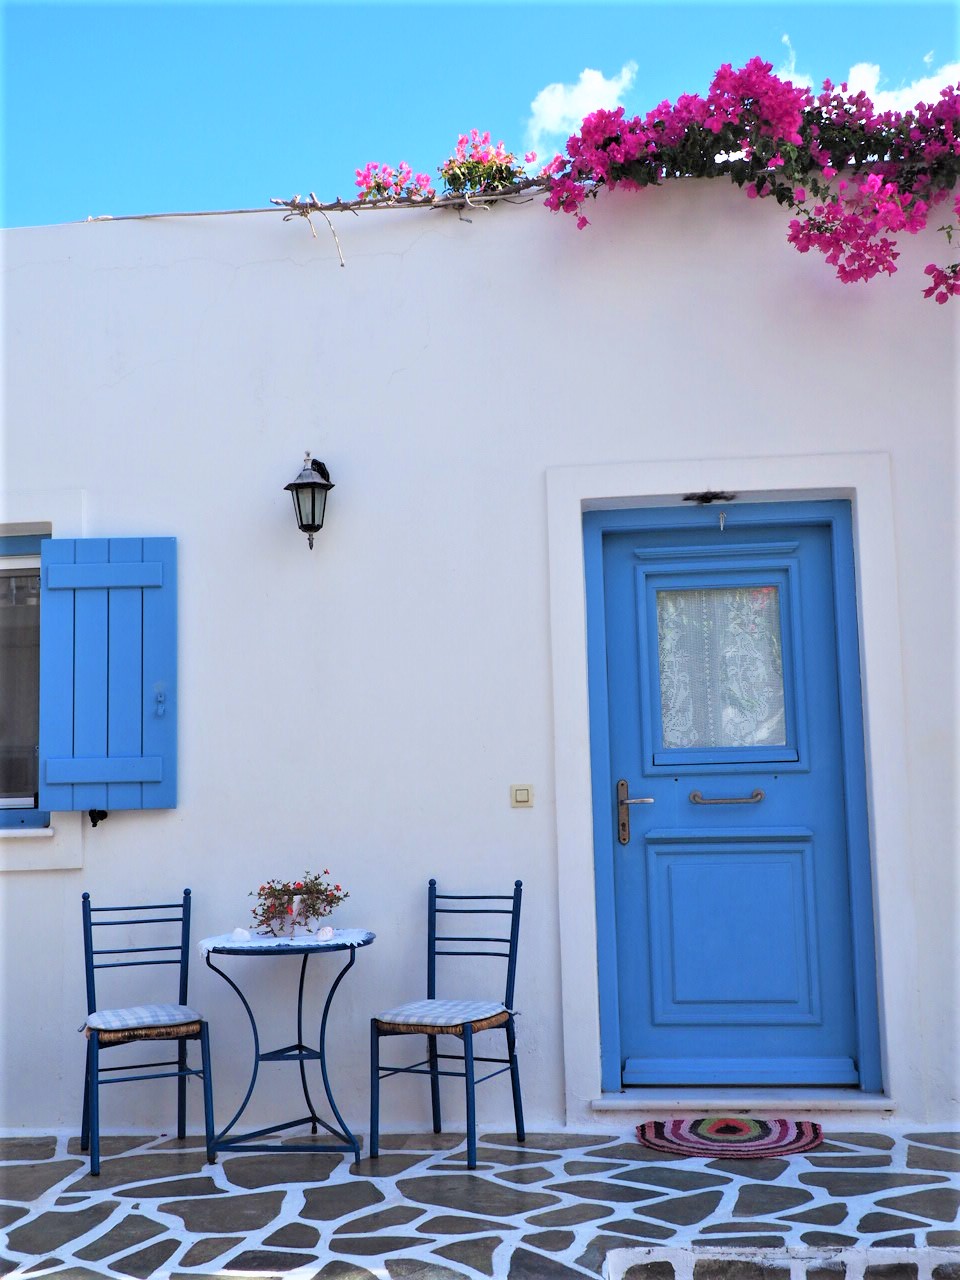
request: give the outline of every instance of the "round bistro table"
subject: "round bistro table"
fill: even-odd
[[[248,1017],[253,1037],[253,1066],[250,1082],[241,1104],[227,1125],[214,1136],[213,1151],[304,1152],[350,1152],[359,1160],[359,1142],[346,1125],[334,1100],[327,1069],[326,1046],[328,1017],[334,994],[345,976],[355,963],[356,951],[373,943],[376,935],[368,930],[334,930],[332,938],[323,940],[311,935],[286,937],[255,936],[239,938],[232,934],[206,938],[198,944],[209,968],[223,978],[239,997]],[[278,1049],[263,1051],[255,1017],[250,1004],[237,982],[212,961],[211,956],[273,957],[282,956],[301,956],[297,1003],[297,1042]],[[309,1114],[243,1134],[233,1133],[252,1097],[262,1062],[293,1062],[298,1063],[303,1097]],[[330,985],[323,1008],[317,1050],[305,1044],[303,1032],[303,1003],[307,965],[312,955],[347,951],[349,957]],[[313,1102],[307,1080],[305,1065],[309,1061],[319,1061],[327,1103],[336,1123],[332,1124],[319,1116]],[[322,1127],[335,1141],[324,1143],[267,1142],[268,1137],[309,1123],[313,1135]]]

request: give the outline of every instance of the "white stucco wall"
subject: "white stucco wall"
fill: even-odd
[[[935,232],[904,245],[898,276],[863,287],[841,287],[821,261],[788,248],[779,211],[705,182],[671,190],[598,200],[585,233],[534,204],[457,214],[425,211],[337,218],[345,269],[326,230],[263,215],[87,224],[6,232],[6,365],[0,521],[52,520],[55,535],[175,534],[179,540],[180,806],[170,813],[114,813],[94,830],[74,816],[57,820],[52,839],[0,841],[3,919],[4,1075],[0,1124],[35,1126],[78,1124],[82,1083],[80,891],[115,901],[193,887],[195,939],[246,923],[249,890],[268,877],[328,866],[352,892],[336,921],[377,931],[335,1004],[332,1078],[348,1122],[366,1130],[368,1015],[422,989],[425,881],[526,887],[517,1001],[527,1125],[589,1124],[598,1085],[591,851],[581,838],[586,754],[577,522],[581,500],[674,501],[687,489],[730,485],[746,496],[851,496],[861,572],[865,704],[888,1094],[905,1123],[957,1117],[955,733],[956,313],[921,300],[922,265],[945,252]],[[247,1034],[232,993],[196,963],[191,996],[213,1022],[218,1119],[243,1088]],[[286,492],[306,447],[327,462],[336,485],[314,552],[297,531]],[[153,1125],[157,1090],[131,1086],[107,1093],[104,1128]],[[425,1124],[429,1102],[419,1080],[384,1086],[383,1128]],[[497,1082],[481,1091],[481,1125],[509,1123],[509,1090]],[[295,974],[266,965],[243,980],[263,996]],[[534,785],[534,810],[510,809],[509,784]],[[272,1001],[265,1022],[283,1042],[293,1038]],[[269,1123],[268,1103],[256,1100],[252,1120]]]

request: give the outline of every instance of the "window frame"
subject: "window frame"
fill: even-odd
[[[40,545],[50,534],[37,534],[0,535],[0,570],[4,573],[20,570],[36,571],[38,577],[40,573]],[[0,830],[35,830],[51,827],[51,811],[38,808],[38,799],[36,791],[33,804],[29,806],[0,806]],[[39,731],[38,727],[36,749],[39,753]],[[38,672],[37,694],[39,706],[39,676]]]

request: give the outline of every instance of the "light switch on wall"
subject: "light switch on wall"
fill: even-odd
[[[534,799],[534,793],[532,785],[526,784],[512,784],[510,787],[510,797],[511,807],[518,808],[528,808],[533,807]]]

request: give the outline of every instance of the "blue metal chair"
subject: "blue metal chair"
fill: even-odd
[[[178,1079],[178,1139],[186,1136],[186,1081],[191,1076],[202,1078],[207,1159],[215,1161],[212,1092],[208,1027],[202,1016],[187,1005],[191,891],[185,888],[182,902],[112,907],[92,907],[89,892],[82,895],[84,953],[88,1015],[84,1027],[87,1037],[86,1061],[80,1150],[90,1150],[91,1176],[100,1174],[99,1091],[101,1084],[174,1077]],[[96,989],[97,970],[147,966],[176,966],[179,974],[178,1004],[147,1004],[118,1008],[99,1008]],[[111,1067],[100,1067],[100,1050],[144,1040],[177,1041],[177,1057],[173,1060],[128,1063]],[[113,939],[108,935],[96,939],[108,945],[94,946],[94,930],[122,927],[124,942],[134,928],[142,945],[109,945]],[[187,1066],[187,1040],[200,1039],[201,1068]],[[155,1071],[162,1066],[176,1069]],[[177,928],[155,928],[172,924]]]
[[[374,1016],[371,1021],[371,1112],[369,1157],[379,1156],[379,1082],[396,1074],[425,1074],[431,1077],[431,1095],[434,1133],[441,1133],[440,1076],[459,1076],[466,1081],[467,1168],[474,1169],[477,1162],[475,1084],[510,1070],[517,1141],[525,1140],[518,1066],[516,1057],[513,1001],[515,981],[522,885],[518,879],[511,895],[455,895],[438,893],[436,880],[430,879],[428,895],[428,944],[427,999],[404,1004]],[[436,999],[436,958],[440,956],[494,957],[507,960],[504,1002]],[[380,1038],[411,1034],[427,1035],[429,1057],[408,1067],[380,1066]],[[494,937],[462,932],[471,922],[452,922],[453,933],[438,937],[438,916],[509,916],[509,935]],[[507,1058],[483,1057],[474,1054],[473,1035],[494,1028],[504,1028]],[[457,1036],[463,1043],[463,1054],[438,1053],[437,1036]],[[497,1069],[476,1079],[475,1063],[497,1064]],[[441,1060],[462,1063],[462,1069],[441,1069]],[[488,932],[496,929],[496,922],[482,926]]]

